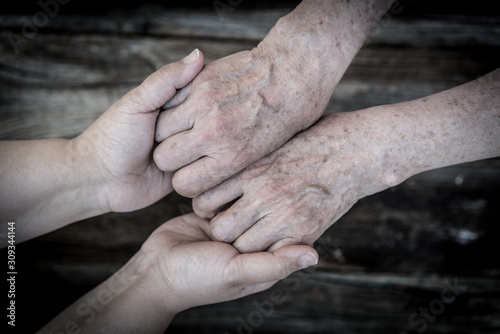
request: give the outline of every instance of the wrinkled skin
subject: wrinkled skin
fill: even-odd
[[[237,175],[194,199],[193,204],[196,213],[202,217],[211,218],[212,233],[216,239],[232,243],[241,253],[265,249],[274,250],[289,244],[310,244],[338,219],[359,199],[396,185],[414,175],[424,171],[454,164],[494,157],[500,155],[500,124],[498,87],[500,70],[496,70],[477,80],[421,99],[390,105],[379,106],[363,110],[326,116],[309,129],[297,135],[276,151],[250,166]],[[221,210],[234,202],[226,211]]]
[[[195,197],[234,175],[251,164],[280,147],[297,133],[311,126],[322,115],[333,91],[379,17],[386,12],[393,0],[373,0],[368,6],[364,0],[352,0],[349,4],[339,1],[304,0],[293,12],[281,18],[256,48],[231,55],[208,64],[192,84],[179,92],[172,102],[165,105],[159,119],[156,131],[156,140],[161,143],[154,152],[155,161],[161,170],[174,173],[172,182],[175,190],[183,196]]]
[[[264,249],[275,250],[284,245],[291,244],[311,244],[334,222],[338,219],[360,198],[378,191],[399,182],[399,178],[384,178],[385,162],[383,140],[374,141],[368,124],[360,112],[326,116],[310,129],[297,135],[278,150],[250,166],[237,175],[194,199],[193,204],[196,213],[202,217],[212,218],[212,233],[219,240],[232,243],[240,252],[251,252]],[[216,216],[218,209],[236,199],[238,200],[227,209]]]
[[[238,53],[208,64],[196,79],[174,99],[176,103],[166,104],[167,109],[160,114],[156,131],[156,141],[161,142],[154,154],[155,161],[161,170],[175,172],[173,179],[173,188],[183,196],[194,197],[218,184],[279,147],[296,133],[308,127],[320,117],[329,99],[331,88],[321,88],[321,77],[318,71],[320,60],[310,60],[299,66],[301,59],[296,55],[272,53],[261,45],[255,49]],[[307,72],[309,78],[308,82],[303,81]],[[182,105],[174,106],[182,100]]]

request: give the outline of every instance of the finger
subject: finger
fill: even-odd
[[[176,107],[184,102],[190,94],[192,85],[188,84],[187,86],[178,90],[177,90],[176,94],[161,107],[162,110],[165,110],[170,109]]]
[[[178,170],[174,175],[172,180],[174,188],[179,194],[186,197],[193,198],[198,196],[205,191],[214,187],[230,176],[225,169],[220,166],[216,157],[206,156],[188,165],[180,163],[176,165]],[[191,153],[186,149],[182,148],[181,154],[185,151],[187,155]],[[199,152],[206,151],[202,148],[198,147]],[[184,159],[183,161],[190,160],[188,159]]]
[[[192,116],[194,108],[189,105],[189,100],[187,103],[188,105],[184,105],[160,112],[156,125],[155,138],[156,142],[161,142],[170,137],[181,132],[186,131],[192,129],[194,124],[194,120]]]
[[[267,251],[273,252],[279,249],[280,248],[290,245],[296,245],[300,244],[300,240],[299,240],[295,238],[287,237],[289,238],[283,238],[271,244],[267,249]],[[311,246],[312,248],[312,245],[308,245]]]
[[[268,289],[278,282],[279,281],[274,281],[270,282],[260,283],[248,286],[240,290],[240,294],[238,298],[246,296],[260,292],[264,291]]]
[[[186,165],[187,165],[203,156],[201,144],[200,146],[197,141],[191,139],[192,136],[190,131],[184,131],[173,136],[160,143],[153,153],[154,160],[158,168],[163,171],[175,171]]]
[[[243,195],[243,190],[237,176],[227,180],[215,187],[205,192],[193,199],[193,210],[199,217],[206,218],[213,218],[220,209],[225,205],[235,200]]]
[[[156,110],[162,106],[176,94],[177,90],[184,87],[191,82],[194,78],[201,70],[204,64],[204,56],[197,48],[194,51],[183,59],[174,63],[166,65],[152,74],[140,85],[125,95],[120,101],[126,105],[128,109],[136,113],[150,112]]]
[[[289,227],[289,225],[287,221],[278,222],[276,216],[266,215],[257,222],[253,224],[246,230],[237,237],[233,244],[236,249],[242,253],[247,253],[267,250],[276,242],[284,238]],[[290,240],[289,244],[301,244],[298,242],[291,242]],[[278,249],[277,247],[272,250]]]
[[[265,210],[263,203],[259,200],[250,200],[244,194],[243,197],[236,201],[230,208],[216,216],[211,222],[211,233],[217,241],[232,243],[233,242],[255,224],[262,218],[262,211]],[[257,250],[263,250],[263,248]]]
[[[266,252],[242,254],[232,259],[227,268],[228,279],[238,285],[244,286],[280,280],[288,276],[298,270],[317,264],[318,260],[318,254],[313,248],[303,245],[295,245],[281,248],[272,253]]]

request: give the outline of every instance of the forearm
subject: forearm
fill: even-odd
[[[123,267],[104,282],[82,297],[70,306],[39,331],[39,333],[57,333],[62,332],[95,333],[99,332],[106,333],[163,333],[175,315],[164,304],[164,299],[169,295],[167,291],[159,289],[156,282],[152,277],[157,269],[149,259],[140,251]]]
[[[99,204],[98,179],[91,179],[97,174],[91,171],[89,165],[85,161],[84,151],[79,154],[74,150],[74,141],[60,139],[25,141],[5,141],[0,143],[0,170],[1,176],[0,205],[1,216],[7,221],[16,221],[16,240],[20,242],[54,230],[73,222],[103,213]]]
[[[375,117],[379,118],[382,125],[384,120],[391,125],[390,129],[372,129],[376,132],[384,133],[393,144],[386,152],[387,163],[404,178],[428,170],[450,165],[500,156],[500,68],[483,77],[474,81],[428,97],[409,102],[380,108],[380,112],[374,109]]]
[[[354,112],[330,115],[311,129],[310,134],[315,134],[320,143],[316,145],[325,156],[339,157],[330,161],[322,167],[321,179],[325,180],[325,188],[332,189],[338,186],[339,167],[345,178],[354,179],[352,188],[358,198],[373,194],[400,183],[412,176],[424,171],[451,165],[499,156],[500,152],[500,70],[497,70],[480,79],[428,97],[412,101],[390,105],[385,105]]]
[[[477,80],[428,97],[412,101],[390,105],[384,105],[358,111],[328,115],[315,125],[294,139],[296,147],[304,147],[305,151],[287,153],[293,157],[298,156],[305,160],[302,173],[314,176],[312,184],[321,186],[325,193],[337,193],[342,202],[347,199],[352,202],[360,198],[379,192],[396,185],[421,172],[446,166],[483,159],[500,156],[500,97],[498,93],[500,84],[500,69]]]
[[[362,0],[353,0],[345,2],[338,0],[304,0],[294,11],[279,20],[259,47],[272,50],[274,57],[284,54],[298,56],[303,64],[314,63],[318,73],[306,73],[309,82],[315,83],[314,76],[321,76],[320,84],[331,94],[347,68],[362,46],[376,23],[389,8],[395,0],[376,0],[369,2]]]

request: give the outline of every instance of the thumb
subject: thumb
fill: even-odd
[[[238,277],[231,277],[244,286],[280,280],[288,276],[298,270],[317,264],[318,260],[318,254],[312,247],[303,245],[289,245],[281,248],[273,252],[248,253],[239,255],[230,263],[231,268],[230,273],[234,273]]]
[[[196,49],[187,56],[181,60],[164,66],[145,79],[143,83],[128,93],[120,100],[124,105],[124,110],[134,113],[142,113],[154,111],[161,107],[175,95],[178,89],[182,88],[189,84],[196,76],[200,72],[204,65],[204,56],[202,52]]]

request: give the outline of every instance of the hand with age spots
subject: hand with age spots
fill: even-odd
[[[365,1],[354,0],[348,5],[340,1],[327,1],[305,0],[290,14],[280,19],[264,40],[254,50],[237,53],[209,64],[189,86],[178,92],[178,96],[165,106],[159,117],[156,132],[156,141],[160,142],[154,153],[155,162],[161,170],[174,173],[172,182],[175,190],[183,196],[194,197],[215,186],[281,146],[294,135],[312,125],[322,114],[335,87],[377,20],[387,9],[392,0],[374,0],[368,13]],[[358,23],[354,25],[348,23],[354,20]]]
[[[409,177],[426,170],[459,163],[500,156],[500,97],[498,90],[500,70],[496,70],[482,78],[467,84],[418,100],[392,105],[381,106],[359,111],[326,116],[309,129],[297,135],[280,148],[209,191],[205,192],[193,200],[194,211],[202,218],[211,218],[212,233],[217,240],[229,242],[241,252],[252,252],[266,249],[273,251],[290,244],[311,244],[332,224],[342,216],[359,199],[400,183]]]
[[[297,135],[282,147],[247,168],[240,173],[194,199],[193,206],[196,213],[202,218],[212,218],[211,225],[212,233],[217,240],[231,243],[241,252],[252,252],[266,249],[273,251],[287,244],[311,244],[335,221],[339,218],[361,197],[367,194],[365,186],[370,185],[382,167],[377,159],[378,144],[355,134],[355,129],[349,128],[360,120],[352,114],[339,114],[325,117],[308,130]],[[236,200],[230,207],[216,215],[217,210]],[[377,189],[374,184],[371,192],[383,189],[382,185]]]

